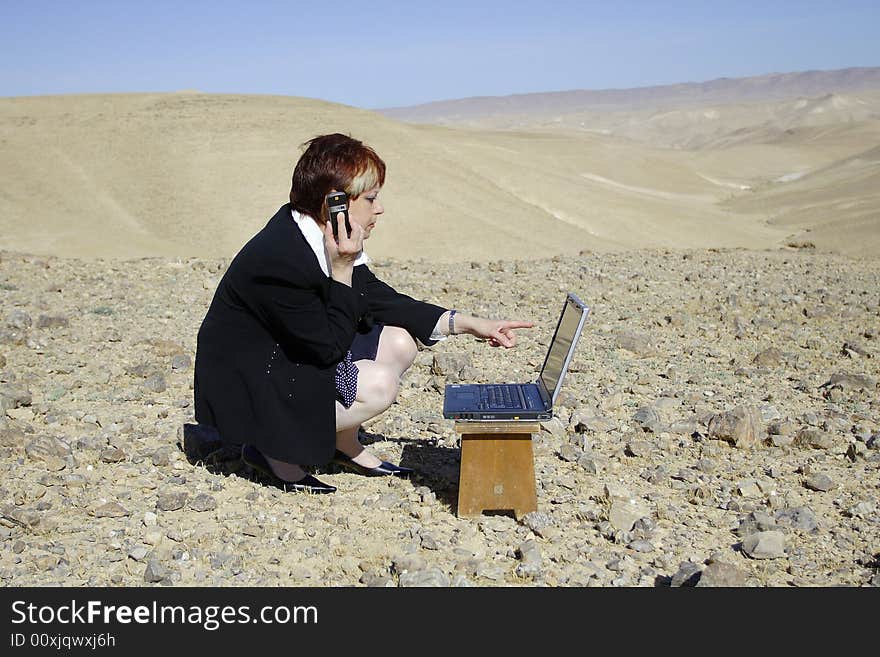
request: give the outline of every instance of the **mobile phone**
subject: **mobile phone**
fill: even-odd
[[[337,242],[339,241],[337,216],[340,212],[344,213],[344,217],[346,233],[346,237],[350,237],[352,230],[349,219],[347,195],[343,192],[332,192],[326,196],[326,204],[328,208],[328,220],[330,221],[334,236]]]

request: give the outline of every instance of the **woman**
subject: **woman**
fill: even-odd
[[[303,466],[335,462],[355,472],[373,476],[410,474],[412,470],[382,461],[358,442],[360,424],[386,410],[397,396],[401,376],[413,363],[417,353],[416,339],[429,346],[451,334],[468,333],[509,349],[517,343],[513,329],[532,327],[530,322],[493,320],[466,315],[398,293],[371,273],[363,246],[384,210],[378,196],[385,179],[385,164],[373,150],[361,142],[339,133],[312,138],[294,169],[290,199],[238,253],[221,280],[198,334],[194,389],[196,421],[216,428],[225,442],[243,445],[242,458],[251,466],[283,481],[287,489],[329,494],[337,489],[304,472]],[[342,190],[348,195],[351,233],[347,234],[341,213],[337,215],[338,243],[327,215],[326,194]]]

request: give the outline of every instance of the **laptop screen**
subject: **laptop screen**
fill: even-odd
[[[569,293],[565,303],[539,377],[546,390],[552,397],[552,401],[555,402],[561,388],[562,380],[571,360],[587,314],[589,310],[574,294]]]

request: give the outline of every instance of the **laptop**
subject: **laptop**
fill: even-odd
[[[568,292],[559,319],[538,379],[534,383],[516,384],[449,384],[445,386],[443,417],[449,419],[473,421],[520,420],[546,420],[552,418],[552,408],[559,394],[589,310],[575,294]]]

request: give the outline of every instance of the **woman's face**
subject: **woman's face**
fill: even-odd
[[[364,231],[364,239],[368,238],[380,215],[385,211],[378,198],[380,187],[376,187],[366,191],[355,199],[349,201],[349,218],[352,223],[356,223],[362,227]]]

